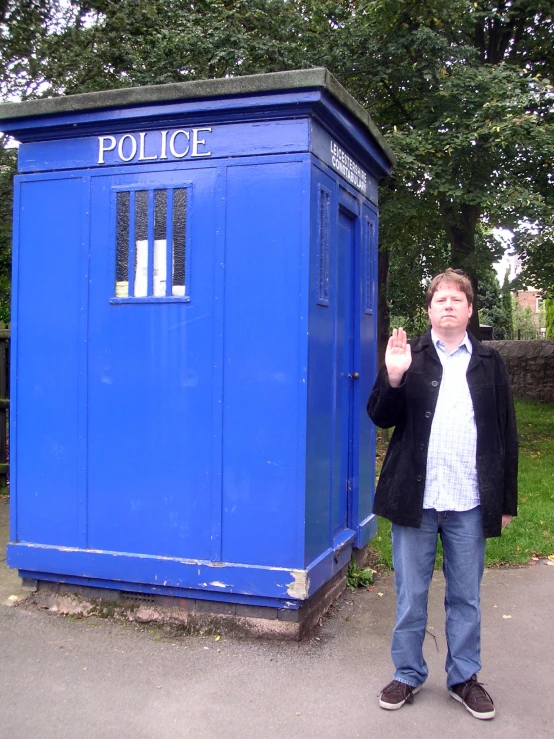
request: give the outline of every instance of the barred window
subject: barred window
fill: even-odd
[[[363,243],[364,265],[364,309],[366,314],[372,314],[374,310],[373,298],[374,294],[375,268],[375,225],[373,221],[366,217],[363,222]]]
[[[317,268],[318,270],[318,304],[323,305],[329,305],[329,239],[330,217],[330,193],[324,188],[320,186],[319,191],[318,216]]]
[[[116,191],[116,247],[115,298],[188,298],[186,280],[187,188],[135,188]]]

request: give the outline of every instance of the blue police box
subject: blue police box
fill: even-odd
[[[374,485],[374,430],[363,409],[374,379],[376,359],[377,181],[394,167],[393,154],[367,114],[324,68],[103,92],[0,106],[0,128],[20,142],[16,183],[13,270],[11,456],[11,536],[7,561],[23,578],[296,610],[349,563],[353,548],[362,548],[377,531],[371,510]]]

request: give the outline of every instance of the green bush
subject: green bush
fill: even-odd
[[[545,301],[545,314],[546,336],[547,339],[554,339],[554,298],[550,298]]]

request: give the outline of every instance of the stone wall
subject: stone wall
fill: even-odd
[[[554,403],[554,341],[548,340],[535,340],[533,341],[487,341],[486,345],[496,348],[506,364],[511,381],[514,397],[534,399],[543,402]]]

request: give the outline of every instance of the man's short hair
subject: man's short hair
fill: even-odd
[[[449,268],[444,272],[437,275],[433,278],[426,292],[427,306],[429,307],[435,293],[444,283],[454,285],[465,294],[469,305],[473,305],[474,294],[471,282],[468,276],[462,270]]]

